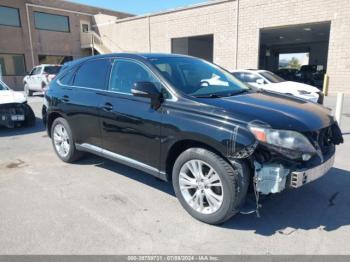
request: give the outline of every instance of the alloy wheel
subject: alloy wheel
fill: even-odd
[[[69,136],[67,132],[65,127],[61,124],[57,124],[54,128],[54,132],[53,137],[54,143],[56,150],[61,157],[67,157],[68,153],[69,155],[70,145],[71,147],[70,143]]]
[[[181,168],[179,176],[179,185],[182,196],[190,207],[200,213],[205,214],[211,214],[216,212],[221,206],[223,202],[223,186],[220,178],[217,172],[207,163],[201,160],[190,160],[184,164]]]

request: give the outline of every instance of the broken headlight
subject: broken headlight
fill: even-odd
[[[297,159],[301,158],[305,161],[309,160],[316,152],[315,148],[305,136],[299,132],[287,130],[279,130],[264,126],[260,126],[252,124],[248,124],[249,129],[254,135],[258,141],[276,151],[292,159]]]

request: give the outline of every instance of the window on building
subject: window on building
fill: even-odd
[[[34,12],[34,20],[36,29],[43,30],[55,31],[64,32],[70,32],[69,17],[66,16],[56,15],[46,13],[38,12]]]
[[[71,56],[64,56],[46,55],[40,55],[38,56],[39,60],[39,64],[63,64],[65,63],[73,60],[73,57]]]
[[[109,72],[110,62],[109,60],[105,59],[96,59],[98,60],[94,60],[86,62],[79,68],[75,76],[74,81],[74,86],[91,88],[94,89],[105,89],[106,87],[107,76]]]
[[[90,31],[89,28],[89,24],[82,24],[82,28],[81,28],[83,33],[86,33]]]
[[[17,8],[6,7],[4,6],[0,6],[0,25],[12,26],[19,27],[21,26],[19,11]]]
[[[25,61],[24,55],[20,54],[0,54],[0,65],[1,69],[0,70],[3,76],[20,76],[25,75],[26,72]]]

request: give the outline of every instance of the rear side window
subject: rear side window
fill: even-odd
[[[250,83],[254,83],[258,80],[260,79],[262,80],[264,79],[259,76],[251,73],[246,73],[245,76],[245,82]]]
[[[59,79],[59,81],[61,84],[70,86],[72,83],[73,78],[75,73],[75,70],[73,69],[68,72],[64,74],[64,76]]]
[[[240,80],[240,81],[245,82],[244,75],[244,73],[240,72],[237,72],[233,73],[234,76],[235,77]]]
[[[78,70],[76,73],[73,84],[74,86],[90,88],[95,89],[106,89],[106,85],[108,74],[109,74],[110,62],[108,59],[97,59],[99,60],[94,60],[85,62]]]
[[[48,66],[44,68],[44,72],[48,74],[50,74],[57,75],[59,72],[61,68],[61,66]]]

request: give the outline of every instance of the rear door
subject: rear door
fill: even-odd
[[[65,103],[68,121],[71,127],[76,143],[96,146],[101,147],[101,137],[99,117],[99,108],[102,103],[102,96],[99,95],[100,92],[106,90],[111,63],[111,60],[107,58],[97,58],[99,59],[89,60],[83,63],[76,71],[73,77],[71,86],[63,86],[62,101]]]
[[[101,106],[101,128],[103,148],[109,152],[113,153],[112,156],[118,157],[130,162],[131,164],[140,165],[148,170],[157,172],[159,168],[160,148],[161,109],[155,110],[151,108],[149,98],[136,97],[131,94],[131,89],[134,83],[143,81],[152,82],[159,88],[160,84],[156,76],[143,64],[135,60],[127,59],[116,59],[113,64],[111,72],[108,91],[101,95],[103,102]]]

